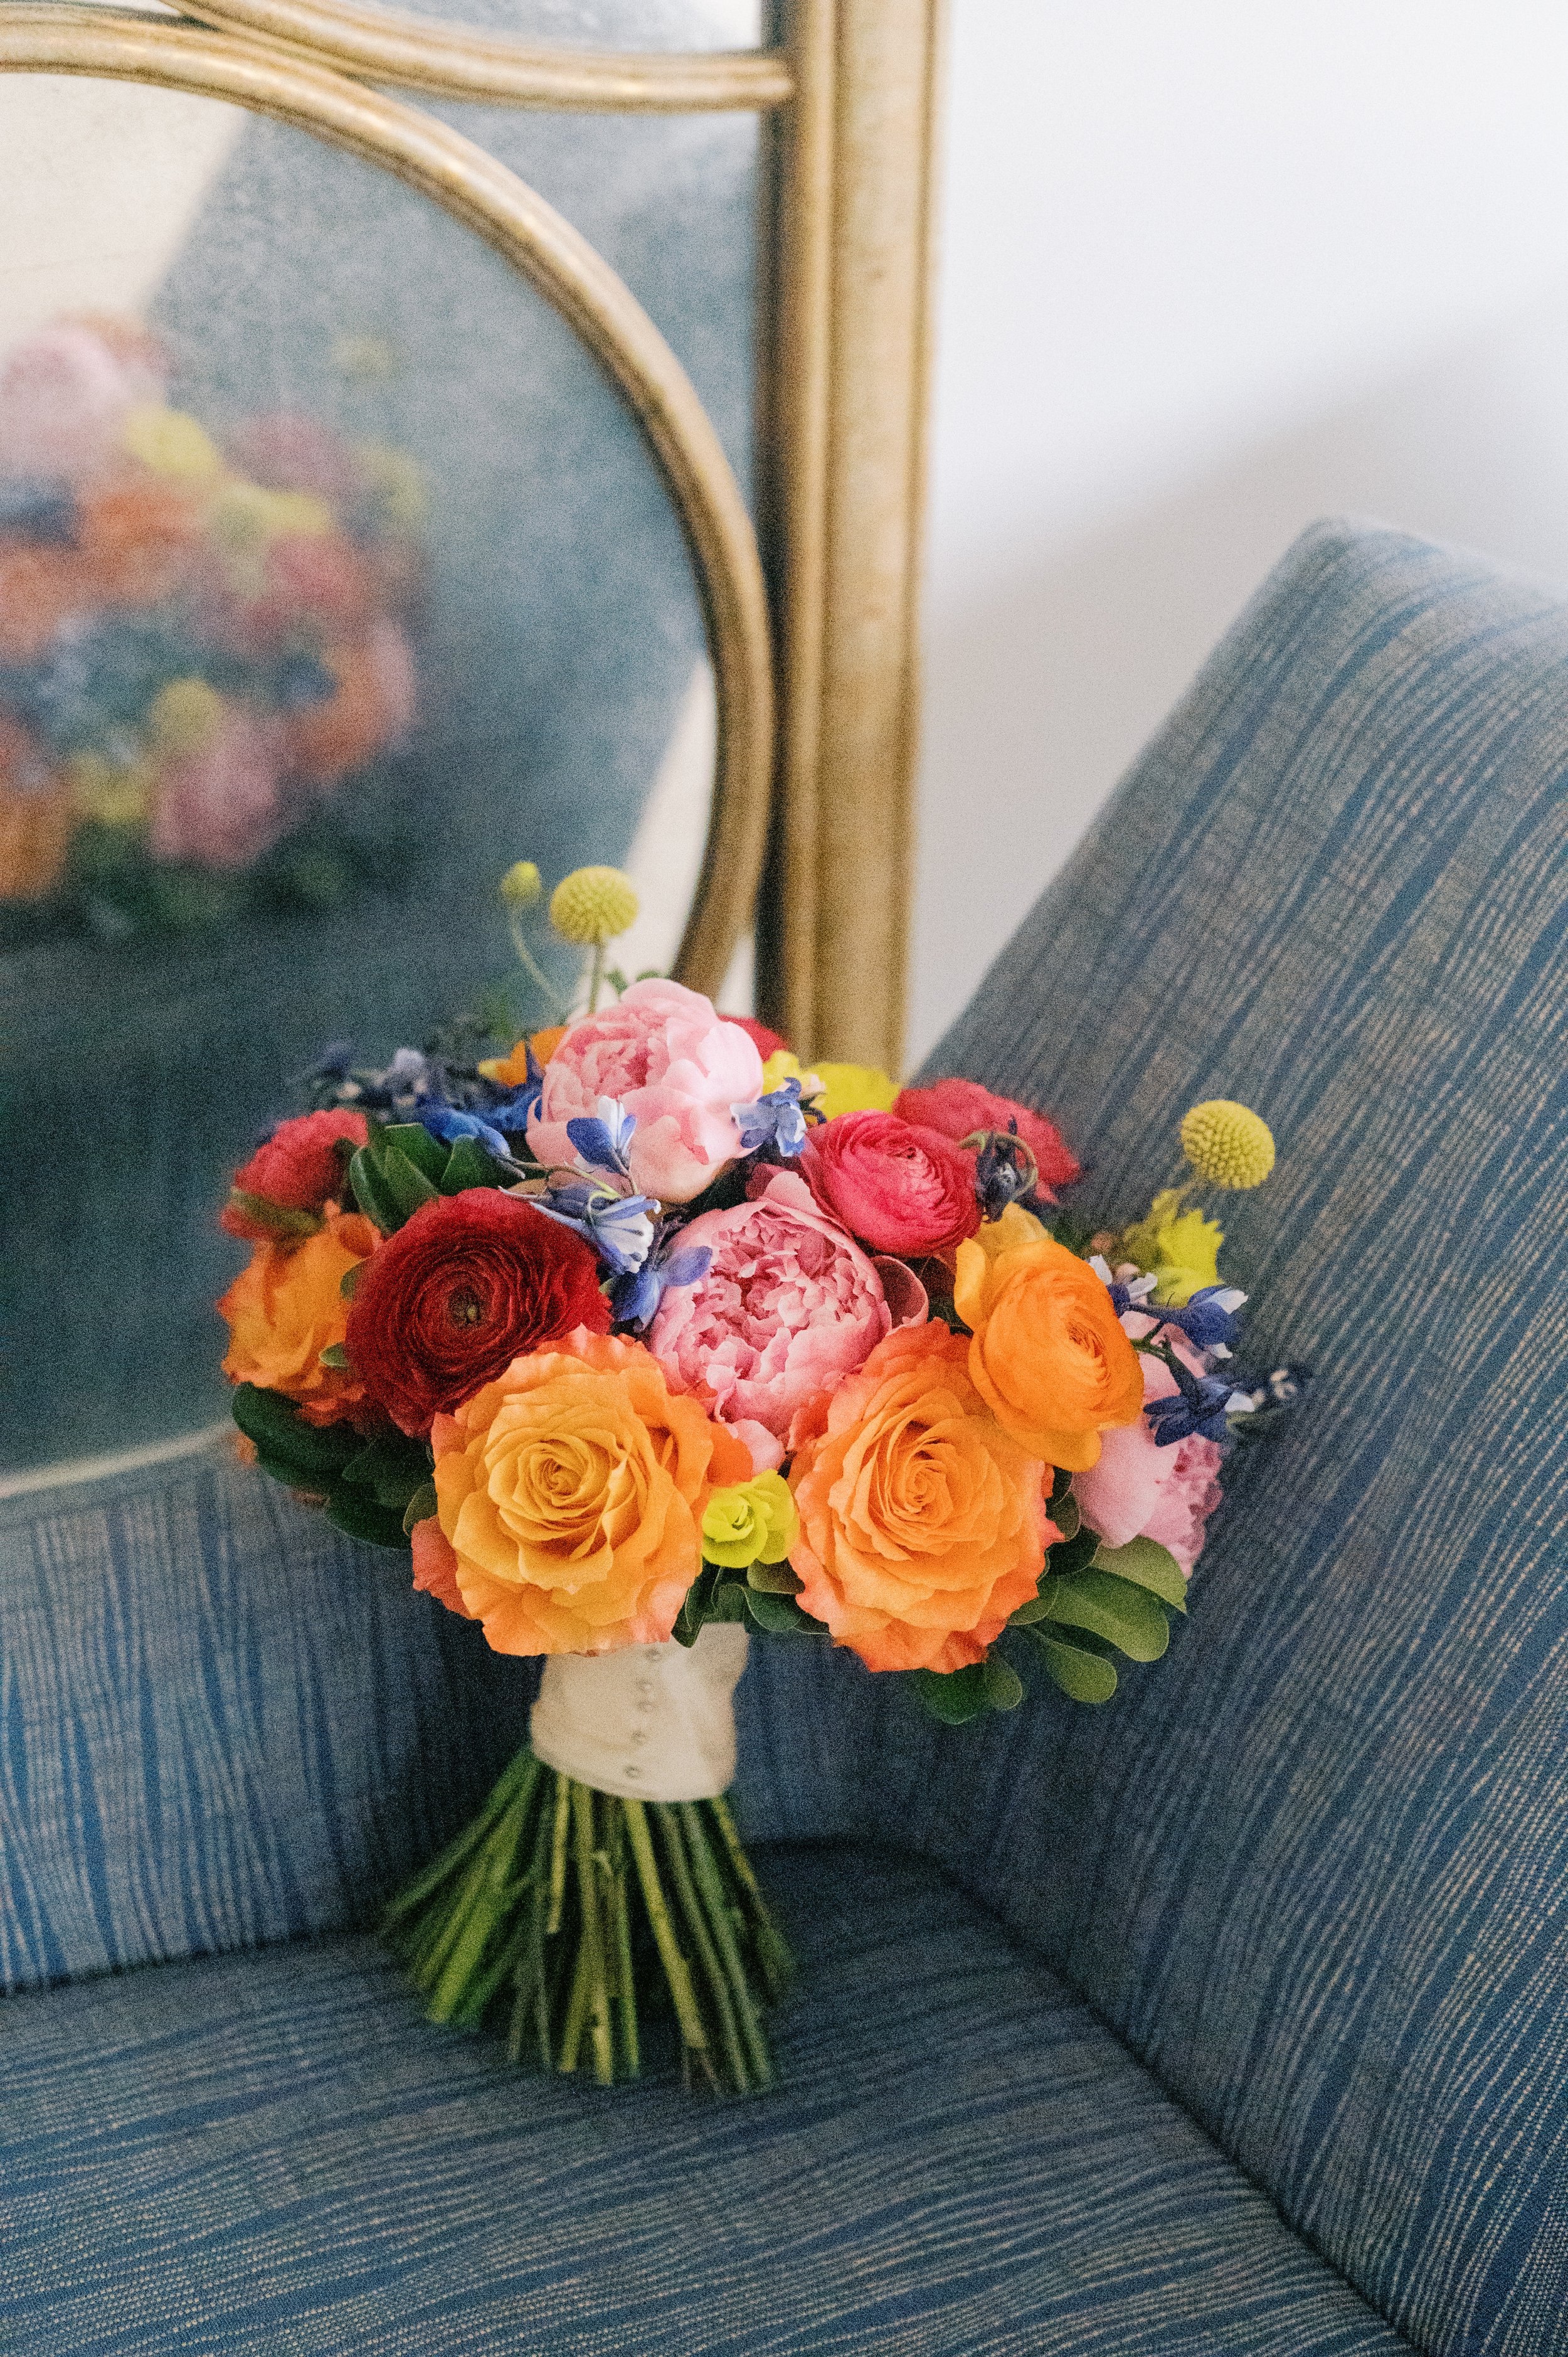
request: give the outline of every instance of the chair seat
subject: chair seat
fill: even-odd
[[[647,2357],[834,2352],[863,2357],[1049,2357],[1049,2352],[1259,2352],[1332,2357],[1407,2345],[1318,2257],[1055,1975],[932,1869],[883,1851],[791,1845],[762,1853],[764,1874],[802,1963],[801,1989],[779,2024],[783,2093],[719,2107],[662,2085],[612,2092],[511,2072],[491,2041],[427,2025],[395,1966],[371,1937],[335,1938],[124,1973],[0,2001],[0,2340],[36,2357],[124,2357],[138,2352],[354,2352],[354,2357]]]

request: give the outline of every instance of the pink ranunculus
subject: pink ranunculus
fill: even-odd
[[[283,730],[276,718],[263,718],[231,706],[214,742],[201,753],[168,761],[162,771],[149,835],[152,856],[162,861],[187,861],[220,871],[246,866],[272,845],[292,816],[282,785],[285,754]]]
[[[1085,1523],[1112,1549],[1144,1535],[1166,1547],[1189,1578],[1204,1543],[1206,1521],[1220,1501],[1218,1476],[1223,1457],[1216,1443],[1194,1435],[1169,1447],[1160,1447],[1146,1418],[1140,1416],[1134,1424],[1101,1432],[1100,1458],[1092,1468],[1073,1474],[1072,1488]],[[1145,1401],[1168,1396],[1178,1388],[1174,1376],[1156,1360],[1140,1355]],[[1122,1323],[1140,1340],[1155,1330],[1150,1320],[1131,1312]],[[1185,1361],[1202,1371],[1182,1337],[1167,1334]]]
[[[631,1178],[639,1190],[668,1203],[695,1199],[744,1148],[733,1108],[756,1102],[763,1088],[762,1059],[745,1029],[720,1017],[707,998],[671,981],[654,979],[632,985],[616,1006],[581,1020],[567,1031],[545,1068],[542,1099],[527,1130],[530,1151],[547,1167],[572,1167],[575,1157],[565,1125],[575,1116],[595,1116],[600,1097],[615,1098],[636,1121],[629,1154]]]
[[[230,443],[231,457],[241,471],[268,489],[310,494],[341,506],[363,490],[364,470],[353,449],[330,427],[309,415],[278,411],[253,418],[240,427]]]
[[[917,1256],[940,1253],[975,1233],[981,1216],[974,1186],[974,1157],[961,1153],[948,1136],[888,1113],[863,1109],[841,1114],[811,1130],[799,1167],[817,1200],[874,1252]]]
[[[797,1412],[857,1370],[893,1324],[877,1269],[841,1227],[819,1209],[804,1181],[793,1172],[777,1171],[756,1198],[731,1209],[703,1213],[680,1233],[681,1249],[706,1247],[713,1256],[705,1275],[694,1286],[668,1287],[648,1335],[649,1345],[675,1387],[712,1394],[714,1415],[754,1442],[757,1425],[782,1442]]]
[[[1041,1114],[965,1079],[948,1078],[926,1086],[903,1089],[895,1103],[894,1112],[906,1121],[939,1131],[956,1141],[982,1129],[1005,1132],[1015,1120],[1019,1137],[1034,1156],[1045,1200],[1055,1200],[1051,1189],[1069,1184],[1079,1176],[1079,1166],[1052,1123]]]
[[[161,382],[148,353],[117,350],[85,323],[63,322],[38,331],[15,349],[0,369],[0,479],[36,476],[81,479],[98,471],[113,457],[128,412],[136,404],[159,397]]]

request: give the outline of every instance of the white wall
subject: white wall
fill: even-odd
[[[927,697],[911,1061],[938,1036],[1234,612],[1298,530],[1318,514],[1351,511],[1481,547],[1568,583],[1568,10],[1532,0],[951,0],[927,617]]]

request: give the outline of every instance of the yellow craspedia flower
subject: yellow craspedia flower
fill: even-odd
[[[1196,1291],[1219,1283],[1218,1253],[1224,1240],[1222,1228],[1197,1210],[1181,1211],[1182,1192],[1169,1189],[1155,1195],[1147,1219],[1122,1231],[1116,1252],[1155,1277],[1155,1300],[1172,1307],[1183,1307]]]
[[[578,946],[600,945],[626,931],[636,920],[640,903],[632,882],[620,869],[606,866],[589,866],[574,870],[556,886],[549,903],[550,924],[563,940]]]
[[[146,724],[150,744],[157,755],[176,759],[201,755],[216,741],[223,726],[225,709],[223,696],[205,679],[195,674],[171,680],[159,693],[149,708]]]
[[[141,825],[149,816],[156,783],[153,769],[145,762],[127,767],[117,767],[95,753],[82,753],[72,758],[64,767],[76,807],[89,819],[107,827],[128,827]]]
[[[701,1530],[703,1558],[726,1569],[743,1570],[758,1562],[772,1565],[785,1560],[798,1534],[799,1520],[794,1499],[787,1482],[779,1471],[765,1471],[747,1481],[714,1491],[704,1511]]]
[[[1268,1178],[1275,1160],[1274,1142],[1268,1125],[1248,1107],[1233,1101],[1214,1100],[1197,1104],[1186,1114],[1180,1125],[1180,1143],[1189,1164],[1200,1178],[1216,1187],[1235,1190],[1253,1189]]]
[[[235,480],[225,487],[212,512],[211,528],[215,541],[230,555],[242,559],[265,549],[273,541],[284,537],[324,537],[334,530],[332,513],[326,502],[305,492],[271,490],[251,482]]]
[[[542,896],[542,884],[538,866],[532,861],[518,860],[507,870],[500,882],[499,890],[502,900],[510,909],[521,909],[535,906]]]
[[[824,1115],[831,1119],[843,1113],[860,1110],[891,1111],[899,1092],[899,1085],[878,1067],[841,1062],[817,1061],[812,1068],[822,1082]]]
[[[209,436],[194,417],[159,404],[146,404],[134,406],[127,414],[121,431],[122,447],[143,465],[162,475],[195,481],[216,479],[222,472],[223,461]]]

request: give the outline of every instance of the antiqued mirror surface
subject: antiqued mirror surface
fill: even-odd
[[[345,1036],[380,1054],[481,1003],[513,970],[495,880],[520,856],[553,877],[584,860],[632,858],[669,896],[632,952],[645,965],[671,955],[693,877],[711,761],[700,611],[682,534],[654,466],[616,393],[550,307],[470,233],[393,179],[296,133],[206,101],[132,85],[5,76],[0,98],[0,979],[5,1085],[3,1461],[9,1473],[174,1437],[223,1415],[214,1300],[242,1256],[214,1223],[224,1184],[325,1044]],[[746,479],[748,452],[755,125],[745,118],[604,121],[451,106],[434,110],[520,171],[596,242],[670,338]],[[635,41],[640,9],[531,12],[539,36]],[[714,12],[689,12],[694,46]]]

